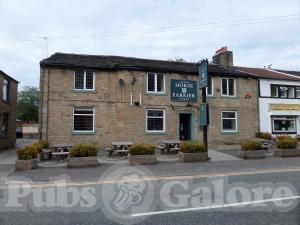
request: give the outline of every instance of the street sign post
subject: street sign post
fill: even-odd
[[[199,108],[200,116],[199,121],[200,119],[200,126],[202,126],[203,134],[203,142],[205,146],[206,151],[208,151],[208,137],[207,133],[208,117],[209,113],[208,112],[208,106],[206,98],[206,89],[208,82],[208,60],[203,60],[200,62],[199,69],[199,88],[203,89],[202,90],[202,103]]]

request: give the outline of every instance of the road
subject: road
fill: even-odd
[[[134,177],[129,178],[125,183],[141,185],[144,182],[149,182],[150,186],[146,184],[146,192],[143,192],[143,202],[135,207],[134,211],[118,213],[111,202],[123,202],[117,207],[126,208],[126,199],[112,199],[111,193],[118,193],[118,190],[114,190],[112,185],[120,184],[124,184],[124,182],[113,180],[91,182],[82,182],[78,181],[67,184],[67,186],[81,191],[85,188],[95,188],[96,204],[92,207],[87,209],[84,204],[66,208],[60,208],[55,206],[51,208],[44,207],[36,208],[31,205],[25,212],[19,212],[9,211],[0,213],[0,224],[7,225],[59,225],[63,224],[68,225],[88,225],[99,224],[103,225],[118,224],[143,224],[147,225],[160,224],[185,225],[189,224],[202,225],[218,225],[222,224],[235,225],[247,224],[264,225],[268,224],[277,225],[296,225],[300,224],[300,206],[298,193],[300,193],[300,180],[299,171],[288,172],[277,172],[257,173],[252,170],[252,174],[248,174],[224,176],[212,177],[208,178],[202,177],[170,177],[155,179],[145,179]],[[205,200],[208,200],[217,202],[221,200],[220,191],[210,187],[213,182],[217,182],[224,183],[224,191],[229,197],[229,190],[235,187],[242,187],[248,190],[254,190],[265,185],[275,190],[283,185],[290,188],[293,192],[288,195],[291,199],[280,202],[280,199],[270,196],[265,196],[262,202],[250,205],[244,202],[252,202],[256,199],[249,199],[237,194],[238,206],[235,207],[227,202],[214,204],[215,209],[210,209],[204,208],[212,204],[205,204]],[[53,187],[54,183],[32,183],[30,189],[35,190],[47,189]],[[209,187],[213,194],[209,195],[209,191],[199,196],[196,187]],[[23,198],[28,204],[32,203],[33,193]],[[87,195],[85,197],[86,203],[93,198]],[[200,200],[202,204],[196,210],[195,208]],[[55,199],[62,199],[62,196],[57,195]],[[174,187],[168,192],[168,185]],[[281,207],[288,203],[289,207]],[[131,199],[132,204],[137,200]],[[122,217],[122,215],[128,215],[128,217]],[[173,205],[170,205],[170,198]],[[114,208],[109,211],[109,207]]]

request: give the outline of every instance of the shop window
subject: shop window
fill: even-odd
[[[94,72],[90,71],[77,70],[75,71],[74,82],[74,86],[75,90],[94,90],[95,88],[95,76]]]
[[[165,91],[165,75],[160,73],[148,73],[147,78],[147,92],[154,93],[164,93]]]
[[[273,118],[272,116],[273,129],[273,133],[296,133],[296,117],[294,116],[274,116]]]
[[[208,82],[206,89],[206,94],[209,96],[213,96],[213,78],[211,77],[209,77]]]
[[[75,109],[74,107],[73,118],[73,131],[76,132],[93,132],[94,130],[94,108],[88,107],[76,107]]]
[[[237,132],[237,112],[231,111],[226,111],[221,113],[222,128],[222,132]]]
[[[221,81],[222,96],[235,96],[235,79],[233,78],[222,78]]]
[[[152,109],[148,109],[146,112],[146,131],[149,132],[164,132],[165,130],[165,112],[164,110]]]
[[[1,131],[1,135],[3,136],[8,134],[9,118],[9,114],[7,113],[3,113],[2,116],[2,122]]]

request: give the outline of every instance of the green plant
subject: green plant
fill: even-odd
[[[263,132],[262,131],[261,136],[262,139],[271,140],[272,138],[272,137],[271,133],[267,132]]]
[[[185,142],[181,143],[180,147],[180,151],[184,153],[190,153],[205,152],[205,147],[203,143],[194,141],[183,141]]]
[[[276,144],[277,148],[282,149],[296,149],[298,142],[299,141],[295,138],[288,136],[278,136],[276,139]]]
[[[150,155],[155,154],[155,146],[153,145],[142,143],[137,143],[139,144],[134,144],[129,147],[129,154],[132,155]]]
[[[245,151],[258,150],[262,150],[263,148],[262,149],[262,145],[259,141],[253,140],[249,140],[242,142],[241,147],[241,149]]]
[[[38,153],[42,152],[43,149],[47,149],[49,146],[49,145],[48,141],[44,140],[39,140],[38,142],[33,144],[37,149]]]
[[[28,160],[37,158],[37,156],[38,152],[36,146],[34,145],[30,145],[26,146],[27,147],[17,149],[17,155],[19,160]]]
[[[262,134],[262,133],[258,131],[256,132],[255,133],[255,137],[257,138],[261,138]]]
[[[76,144],[76,145],[72,147],[69,153],[70,155],[70,157],[82,157],[97,156],[97,149],[95,145],[89,144]]]

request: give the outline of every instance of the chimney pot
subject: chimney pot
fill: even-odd
[[[216,51],[216,55],[214,56],[213,57],[213,63],[216,64],[217,64],[226,68],[231,67],[233,67],[233,53],[232,51],[228,51],[227,47],[225,46]]]

